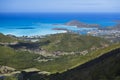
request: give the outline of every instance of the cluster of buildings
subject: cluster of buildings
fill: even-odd
[[[120,37],[120,31],[118,30],[95,30],[87,32],[88,35],[97,36],[109,36]]]
[[[110,40],[112,42],[120,42],[120,30],[93,30],[95,31],[90,31],[86,34],[90,35],[104,38]]]

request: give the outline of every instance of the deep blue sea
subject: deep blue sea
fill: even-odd
[[[63,24],[72,20],[78,20],[85,23],[92,24],[99,24],[103,27],[113,26],[116,25],[116,21],[119,20],[120,20],[120,14],[118,13],[0,13],[0,33],[8,34],[12,34],[18,36],[23,36],[24,34],[24,36],[28,35],[26,36],[42,35],[58,33],[64,32],[66,31],[54,30],[52,29],[55,28],[66,28],[72,30],[82,30],[82,29],[74,27],[74,26],[57,25],[52,25],[55,24]]]

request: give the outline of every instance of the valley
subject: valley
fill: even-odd
[[[40,76],[41,75],[45,75],[44,79],[43,80],[50,76],[46,76],[49,75],[59,73],[63,73],[69,70],[76,68],[76,67],[94,59],[103,55],[115,49],[118,49],[120,46],[118,43],[112,43],[105,39],[104,38],[96,37],[88,35],[81,35],[73,33],[61,33],[59,34],[54,34],[42,37],[42,38],[39,37],[38,41],[34,42],[31,42],[29,37],[29,41],[26,41],[26,38],[23,39],[23,38],[12,37],[1,34],[3,39],[6,38],[9,40],[3,42],[1,41],[0,47],[0,51],[3,53],[0,53],[0,60],[1,70],[0,75],[4,77],[5,75],[6,77],[9,76],[7,75],[15,77],[13,75],[17,74],[19,75],[15,76],[16,78],[20,76],[24,70],[25,74],[35,75],[35,76],[39,75],[39,76],[38,80],[39,80]],[[34,78],[36,77],[32,77],[30,78]],[[8,41],[10,40],[11,42]],[[65,66],[60,66],[63,65]],[[51,75],[50,78],[52,77]],[[27,78],[29,77],[24,77]]]

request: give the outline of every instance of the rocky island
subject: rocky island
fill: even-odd
[[[73,20],[71,21],[66,23],[63,25],[71,26],[75,26],[79,28],[99,28],[101,26],[98,24],[89,24],[81,22],[78,20]]]

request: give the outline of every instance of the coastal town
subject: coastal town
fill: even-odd
[[[79,29],[77,30],[71,30],[64,28],[55,28],[52,30],[63,30],[69,33],[76,33],[82,35],[89,35],[93,36],[100,37],[110,40],[112,42],[119,42],[120,40],[120,24],[117,20],[117,24],[111,27],[108,26],[108,27],[101,28],[103,27],[97,24],[89,24],[81,22],[77,20],[73,20],[69,22],[64,24],[65,25],[71,26],[75,26]]]

